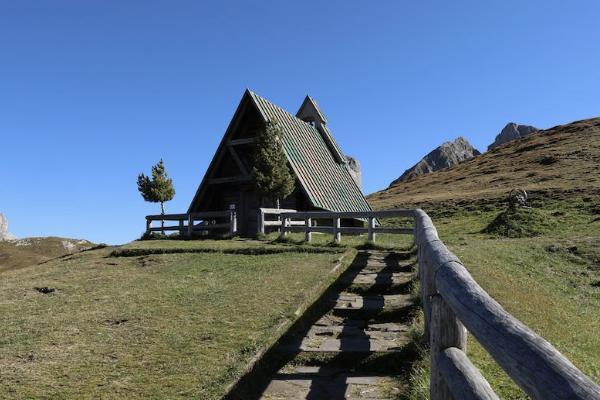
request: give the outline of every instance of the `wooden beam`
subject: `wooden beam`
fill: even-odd
[[[487,381],[482,375],[480,371],[471,363],[464,352],[459,349],[454,347],[450,347],[439,353],[437,357],[436,363],[440,372],[443,377],[446,384],[454,399],[473,400],[499,400],[499,398],[494,392]]]
[[[232,176],[234,177],[213,178],[208,181],[208,184],[217,184],[232,183],[243,182],[247,182],[251,180],[251,176]]]
[[[229,211],[202,211],[200,212],[190,213],[190,217],[191,221],[217,218],[226,217],[229,215]]]
[[[414,217],[414,210],[410,209],[391,209],[393,210],[375,211],[349,212],[312,211],[289,213],[283,213],[288,215],[283,215],[283,217],[292,218],[304,218],[309,217],[314,219],[339,218],[343,218],[354,219],[363,218],[365,219],[370,217],[377,218],[403,217],[412,218]]]
[[[229,146],[235,146],[247,144],[251,144],[255,142],[255,138],[243,138],[241,139],[234,139],[229,141]]]
[[[450,347],[455,347],[466,353],[467,337],[467,331],[438,293],[431,298],[431,319],[430,350],[431,362],[430,385],[430,400],[455,400],[439,369],[438,356],[442,351]]]
[[[243,176],[249,176],[248,172],[246,168],[239,157],[234,147],[234,146],[229,145],[228,148],[231,155]]]
[[[174,221],[183,220],[187,219],[188,214],[165,214],[163,215],[150,215],[146,216],[147,221],[148,220],[155,220]]]
[[[187,229],[187,226],[166,226],[164,227],[153,227],[149,228],[150,233],[151,232],[170,231],[183,231]]]

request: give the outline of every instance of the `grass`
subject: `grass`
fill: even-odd
[[[499,213],[481,232],[487,233],[503,237],[513,238],[530,237],[538,236],[548,232],[554,227],[552,220],[547,218],[543,213],[536,209],[520,207],[516,208],[510,207]]]
[[[257,352],[269,346],[298,315],[297,310],[311,302],[334,276],[331,271],[340,253],[289,253],[258,255],[246,255],[215,253],[187,253],[110,258],[112,247],[78,254],[49,262],[42,266],[2,272],[0,314],[3,333],[0,337],[0,397],[8,399],[41,398],[191,398],[216,399],[221,397],[229,384],[239,377]],[[200,241],[177,243],[134,242],[124,248],[155,248],[159,246],[216,248],[264,248],[272,245],[241,241]],[[33,287],[47,287],[57,289],[51,294],[38,293]]]

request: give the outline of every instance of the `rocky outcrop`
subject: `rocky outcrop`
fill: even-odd
[[[9,240],[11,240],[15,238],[15,237],[8,232],[8,221],[5,216],[1,213],[0,214],[0,241]]]
[[[490,150],[501,145],[510,141],[528,136],[538,131],[538,129],[532,126],[521,125],[511,122],[506,125],[502,130],[496,137],[494,142],[488,146],[488,150]]]
[[[459,137],[453,141],[446,142],[441,145],[428,154],[416,164],[412,167],[408,169],[397,179],[393,181],[390,185],[391,186],[397,183],[405,181],[423,174],[430,173],[445,168],[453,166],[465,160],[481,154],[478,150],[473,147],[464,137]]]
[[[347,162],[347,167],[350,174],[358,186],[360,189],[361,187],[361,169],[360,164],[358,160],[352,157],[348,156],[346,156]]]

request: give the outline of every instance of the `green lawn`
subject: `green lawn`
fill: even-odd
[[[342,253],[288,253],[264,255],[244,255],[213,253],[191,253],[126,257],[110,257],[112,247],[78,254],[41,265],[1,273],[0,323],[2,330],[0,341],[0,399],[55,398],[220,398],[229,384],[238,377],[253,356],[273,342],[298,315],[296,311],[314,299],[342,268],[331,272]],[[251,242],[203,241],[172,243],[163,241],[134,242],[129,247],[188,246],[246,247],[271,245]],[[41,294],[34,287],[56,288],[55,293]],[[346,260],[352,258],[353,250],[348,250]]]
[[[499,210],[462,212],[433,218],[441,238],[456,255],[460,257],[477,282],[508,311],[549,341],[581,370],[596,382],[600,381],[600,288],[600,224],[594,204],[600,204],[600,199],[590,200],[573,199],[569,202],[548,201],[536,205],[538,210],[551,227],[537,237],[511,239],[496,237],[479,232],[498,214]],[[527,398],[495,363],[471,336],[468,345],[469,358],[478,366],[502,399],[520,399]],[[416,371],[415,382],[423,382],[423,376],[429,373],[426,368]],[[416,399],[427,399],[422,386],[411,398]]]

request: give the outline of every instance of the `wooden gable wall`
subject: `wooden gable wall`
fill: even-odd
[[[240,105],[209,167],[201,185],[190,207],[189,212],[211,211],[230,209],[230,205],[234,205],[238,211],[238,231],[245,236],[255,235],[258,229],[257,222],[258,207],[274,207],[265,199],[261,199],[254,187],[251,179],[252,163],[254,148],[254,138],[260,129],[264,129],[264,122],[259,112],[246,95]],[[310,203],[298,181],[296,189],[292,194],[282,201],[281,207],[302,210],[310,210]]]

